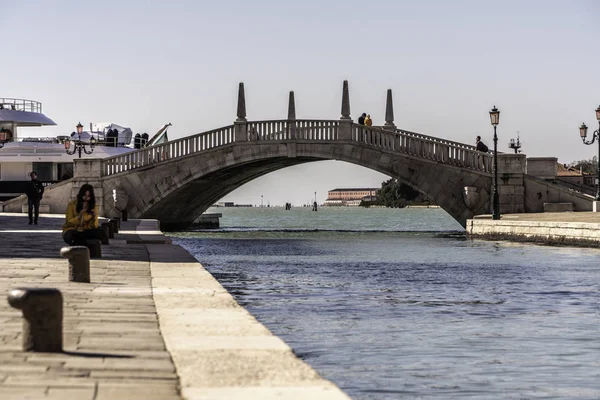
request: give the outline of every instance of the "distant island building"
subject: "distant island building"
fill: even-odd
[[[375,201],[379,188],[339,188],[329,191],[328,192],[328,196],[324,203],[324,206],[359,206],[362,200],[369,201]]]

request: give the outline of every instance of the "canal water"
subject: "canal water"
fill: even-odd
[[[296,354],[355,399],[396,399],[407,398],[440,399],[487,398],[525,399],[536,398],[571,399],[600,399],[600,250],[467,240],[460,225],[441,209],[321,208],[316,213],[307,208],[296,208],[289,211],[279,208],[222,208],[209,211],[223,213],[220,230],[173,234],[174,241],[192,253],[253,315],[292,347]]]

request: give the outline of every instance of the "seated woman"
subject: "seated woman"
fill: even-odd
[[[86,239],[96,239],[101,240],[105,238],[105,230],[98,228],[98,207],[96,203],[93,186],[89,184],[84,184],[80,189],[76,199],[71,201],[67,206],[66,215],[66,220],[63,226],[63,238],[66,243],[70,245],[79,245],[86,246]]]

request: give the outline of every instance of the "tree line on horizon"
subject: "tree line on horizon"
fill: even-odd
[[[568,164],[568,166],[577,169],[581,169],[585,173],[594,175],[597,173],[598,163],[598,159],[596,155],[590,159],[584,159],[572,162]]]
[[[409,205],[432,205],[433,203],[419,192],[395,178],[382,182],[381,188],[377,192],[376,199],[371,201],[361,201],[360,206],[364,207],[377,206],[384,206],[390,208],[403,208]]]

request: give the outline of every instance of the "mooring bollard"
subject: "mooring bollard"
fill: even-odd
[[[90,281],[90,252],[87,246],[71,246],[69,247],[63,247],[60,252],[61,256],[68,259],[69,269],[69,281],[89,283]]]
[[[62,328],[63,316],[63,302],[61,293],[58,289],[48,288],[18,288],[10,291],[8,295],[8,303],[13,307],[22,311],[24,319],[23,324],[22,341],[23,351],[44,352],[62,352],[63,336]]]
[[[122,221],[124,222],[128,221],[128,215],[127,210],[122,210]]]
[[[117,225],[117,227],[120,231],[121,225],[120,226],[121,219],[120,217],[116,217],[112,219],[115,221],[116,221]]]
[[[102,258],[101,244],[101,240],[95,239],[88,239],[87,241],[86,239],[87,247],[89,249],[90,257],[91,258]]]
[[[100,225],[104,228],[107,235],[108,239],[114,239],[114,229],[113,224],[109,222],[105,222]]]
[[[114,219],[110,219],[109,221],[113,226],[113,230],[116,235],[117,233],[118,235],[119,231],[118,221],[117,221]]]

